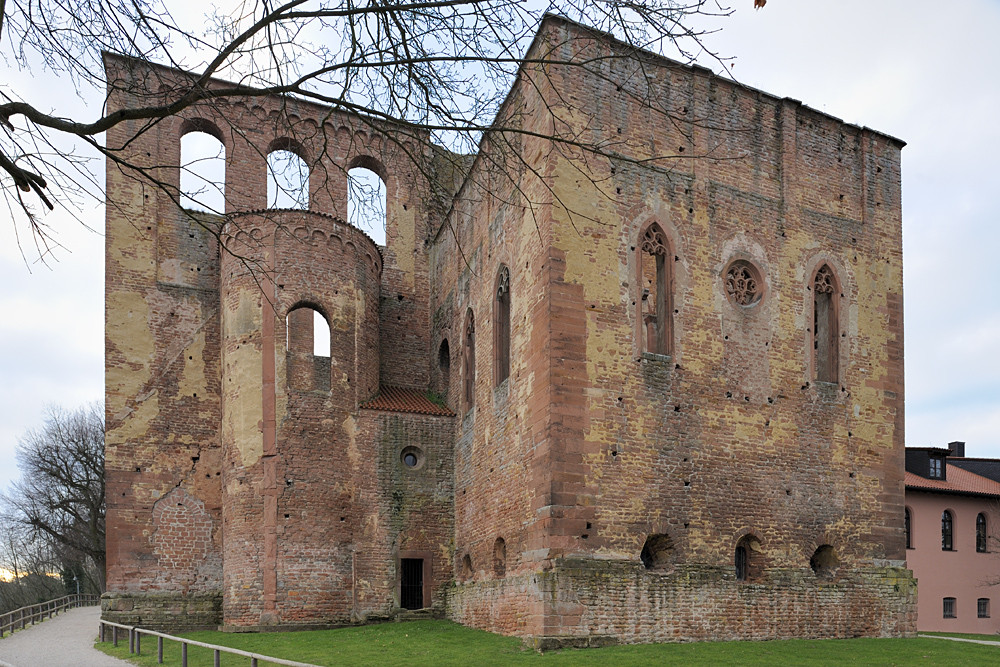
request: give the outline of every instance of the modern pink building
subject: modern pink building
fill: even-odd
[[[907,564],[918,581],[918,630],[993,634],[1000,631],[1000,607],[993,609],[994,604],[1000,604],[1000,510],[1000,460],[964,458],[964,443],[954,442],[947,448],[906,448],[905,513]]]

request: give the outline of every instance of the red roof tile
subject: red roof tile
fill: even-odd
[[[365,403],[361,404],[362,409],[422,414],[436,416],[454,416],[453,412],[445,406],[435,403],[428,398],[427,392],[383,385],[376,397]]]
[[[946,469],[947,480],[928,479],[909,472],[905,472],[905,486],[909,488],[946,493],[962,493],[1000,496],[1000,483],[994,481],[955,466],[948,465]]]

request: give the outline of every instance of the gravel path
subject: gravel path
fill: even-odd
[[[130,663],[107,655],[93,648],[97,633],[100,610],[98,605],[70,610],[41,623],[0,639],[0,667],[135,667]]]

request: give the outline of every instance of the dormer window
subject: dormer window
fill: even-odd
[[[943,463],[941,458],[930,458],[929,461],[930,466],[929,471],[929,477],[932,479],[943,479]]]

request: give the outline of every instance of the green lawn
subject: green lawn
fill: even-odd
[[[320,631],[254,634],[207,632],[188,633],[183,636],[207,643],[229,646],[266,655],[323,665],[513,665],[530,663],[540,665],[673,665],[931,665],[1000,664],[1000,647],[919,638],[913,639],[793,640],[781,641],[640,645],[555,652],[543,654],[522,650],[520,640],[474,630],[446,621],[415,621]],[[156,665],[156,640],[147,636],[142,642],[142,657],[132,659],[139,665]],[[212,651],[193,647],[189,651],[190,666],[212,666]],[[165,665],[180,665],[180,647],[175,643],[165,641]],[[128,658],[127,638],[115,650],[108,642],[97,647],[117,657]],[[222,654],[222,666],[249,666],[249,659]]]

